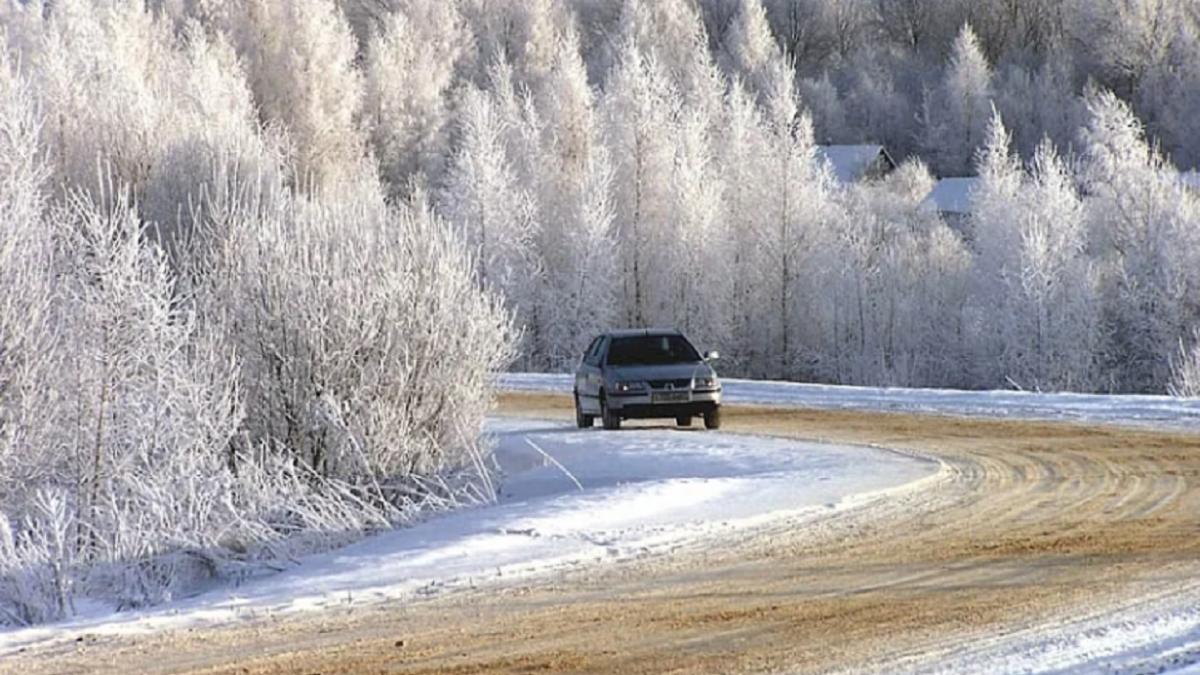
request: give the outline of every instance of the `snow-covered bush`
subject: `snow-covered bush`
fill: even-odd
[[[64,254],[64,297],[60,323],[71,347],[65,358],[69,388],[62,394],[68,433],[60,459],[63,474],[47,476],[42,482],[70,490],[68,504],[72,512],[72,534],[76,558],[99,570],[108,564],[139,571],[134,585],[128,579],[116,587],[120,594],[133,593],[127,604],[141,604],[167,597],[180,575],[150,573],[160,555],[184,548],[204,550],[220,547],[222,528],[236,528],[238,520],[228,502],[227,450],[242,420],[234,362],[199,334],[193,311],[179,294],[162,249],[149,240],[136,212],[119,193],[97,200],[78,194],[53,212],[53,223],[59,228]]]
[[[0,512],[0,622],[19,625],[28,625],[63,618],[73,610],[72,596],[73,588],[72,567],[76,558],[74,548],[70,540],[75,526],[62,491],[42,491],[34,494],[27,505],[27,513],[19,527],[14,527],[4,514]]]
[[[368,183],[359,190],[326,197],[286,197],[267,207],[251,199],[240,204],[212,204],[204,237],[211,247],[201,258],[209,268],[197,301],[209,326],[240,359],[247,414],[241,452],[281,452],[319,476],[360,482],[387,493],[394,488],[373,481],[428,475],[478,461],[476,440],[490,396],[491,375],[510,361],[514,330],[498,296],[480,291],[473,277],[472,259],[462,253],[461,243],[422,202],[410,207],[388,207]]]
[[[30,623],[64,616],[77,592],[115,599],[122,608],[158,603],[210,576],[230,574],[347,540],[364,531],[398,524],[426,512],[495,496],[479,428],[491,398],[491,377],[509,361],[515,331],[497,296],[479,291],[461,244],[424,205],[392,208],[368,190],[325,200],[262,190],[258,180],[241,190],[235,180],[213,179],[208,203],[197,209],[199,231],[182,278],[175,275],[122,190],[110,187],[76,194],[34,222],[51,229],[57,244],[55,293],[49,305],[59,338],[54,369],[36,367],[31,376],[49,395],[56,434],[31,425],[19,396],[30,387],[2,389],[4,400],[0,549],[0,611],[8,622]],[[24,361],[2,372],[21,375]]]
[[[17,75],[14,65],[7,57],[4,40],[0,36],[0,495],[23,495],[23,488],[44,463],[57,425],[52,410],[53,391],[46,386],[45,375],[56,371],[57,340],[54,325],[54,238],[41,219],[46,206],[43,192],[48,173],[40,140],[42,128],[28,81]]]
[[[135,2],[100,5],[77,0],[34,15],[6,6],[5,16],[20,16],[19,55],[0,40],[0,622],[27,624],[68,616],[78,593],[115,601],[122,608],[158,603],[208,577],[245,573],[443,508],[495,496],[479,427],[491,401],[491,375],[508,364],[516,332],[499,297],[478,287],[465,246],[418,196],[411,207],[385,205],[379,183],[356,158],[323,156],[320,147],[358,147],[324,128],[299,139],[307,155],[291,148],[296,129],[260,123],[240,61],[223,37],[187,19],[170,28]],[[293,173],[282,168],[294,157],[302,158],[309,194],[294,194]],[[90,60],[63,45],[88,44],[98,53]],[[341,190],[319,189],[332,180]]]

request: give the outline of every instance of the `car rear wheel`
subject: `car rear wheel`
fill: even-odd
[[[711,411],[704,414],[704,423],[706,429],[715,430],[720,428],[721,420],[720,407],[714,407]]]
[[[576,419],[577,427],[581,429],[593,427],[594,422],[594,416],[583,413],[577,393],[574,398]]]
[[[601,417],[603,428],[607,430],[616,430],[620,428],[621,424],[621,418],[608,407],[607,401],[605,396],[602,391],[600,399]]]
[[[676,419],[677,426],[682,427],[690,427],[693,420],[691,416],[678,416]]]

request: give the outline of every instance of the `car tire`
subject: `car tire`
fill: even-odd
[[[601,415],[602,425],[605,430],[619,430],[621,425],[621,420],[620,416],[616,414],[608,407],[606,398],[603,392],[601,392],[600,399]]]
[[[712,409],[711,411],[704,414],[704,420],[705,428],[711,430],[716,430],[720,428],[721,420],[720,408],[719,406]]]
[[[575,405],[576,423],[578,428],[582,429],[591,428],[594,424],[594,416],[583,413],[578,395],[575,393],[574,401]]]
[[[678,427],[689,427],[692,425],[693,419],[691,416],[677,416],[676,419],[676,423]]]

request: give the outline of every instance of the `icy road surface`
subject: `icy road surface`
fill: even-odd
[[[399,599],[587,564],[611,562],[687,547],[719,546],[724,532],[785,516],[817,519],[838,509],[886,495],[889,491],[918,489],[922,480],[935,478],[941,466],[935,462],[885,450],[671,428],[631,428],[616,432],[579,430],[556,423],[516,419],[494,419],[487,424],[503,474],[499,503],[435,517],[413,527],[379,534],[343,548],[304,559],[293,569],[162,606],[148,612],[113,614],[110,608],[94,607],[68,624],[0,633],[0,653],[74,633],[137,632],[210,623],[298,610],[318,610]]]

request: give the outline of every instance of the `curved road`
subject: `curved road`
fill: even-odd
[[[196,633],[178,633],[36,653],[3,665],[23,672],[138,671],[397,673],[492,672],[776,672],[979,670],[1066,667],[1091,657],[1070,636],[1111,623],[1111,617],[1186,611],[1200,594],[1200,435],[1066,424],[784,408],[728,407],[725,423],[730,430],[848,443],[876,444],[937,458],[950,469],[925,490],[836,512],[814,529],[783,520],[738,535],[721,548],[653,558],[485,593],[465,592],[419,603],[259,623]],[[504,413],[551,418],[570,416],[568,396],[526,393],[503,396]],[[1161,667],[1161,654],[1125,664]]]

